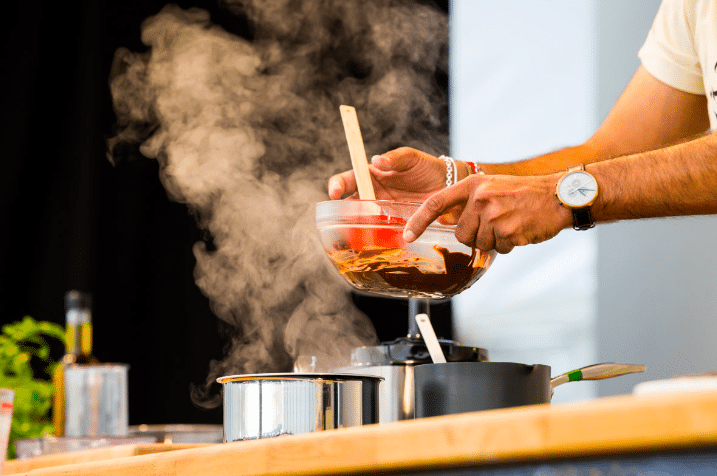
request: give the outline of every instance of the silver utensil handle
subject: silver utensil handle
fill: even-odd
[[[603,363],[585,367],[565,373],[551,379],[551,388],[555,387],[571,381],[590,380],[599,380],[634,373],[644,372],[647,367],[643,365],[608,363]]]
[[[444,354],[431,323],[428,315],[423,313],[415,315],[416,322],[422,334],[423,338],[433,362],[434,363],[446,363],[445,355]]]

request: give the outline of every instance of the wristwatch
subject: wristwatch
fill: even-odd
[[[584,163],[580,165],[569,167],[566,172],[557,183],[556,190],[556,195],[563,206],[570,208],[573,214],[573,228],[577,230],[585,230],[595,227],[595,222],[591,213],[591,206],[596,200],[598,193],[598,185],[594,176],[585,171]]]

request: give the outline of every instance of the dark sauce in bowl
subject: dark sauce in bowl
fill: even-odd
[[[474,250],[471,255],[459,252],[451,252],[446,248],[436,245],[432,248],[438,253],[438,259],[428,259],[424,257],[408,256],[399,248],[387,248],[367,250],[358,252],[346,251],[338,251],[330,254],[332,260],[340,272],[351,284],[360,289],[377,293],[395,296],[417,296],[439,298],[446,298],[459,293],[475,282],[487,269],[490,263],[490,255]]]

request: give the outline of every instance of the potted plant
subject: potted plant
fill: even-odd
[[[54,323],[43,321],[37,321],[27,315],[20,321],[2,326],[0,337],[0,387],[15,390],[15,397],[12,422],[8,447],[8,459],[15,457],[14,440],[44,436],[52,432],[51,410],[54,392],[52,377],[55,367],[60,363],[65,341],[65,332],[63,327]]]

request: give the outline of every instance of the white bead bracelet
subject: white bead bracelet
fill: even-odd
[[[439,158],[445,161],[446,167],[446,186],[449,187],[457,182],[457,172],[456,163],[454,159],[445,155],[441,155]]]

